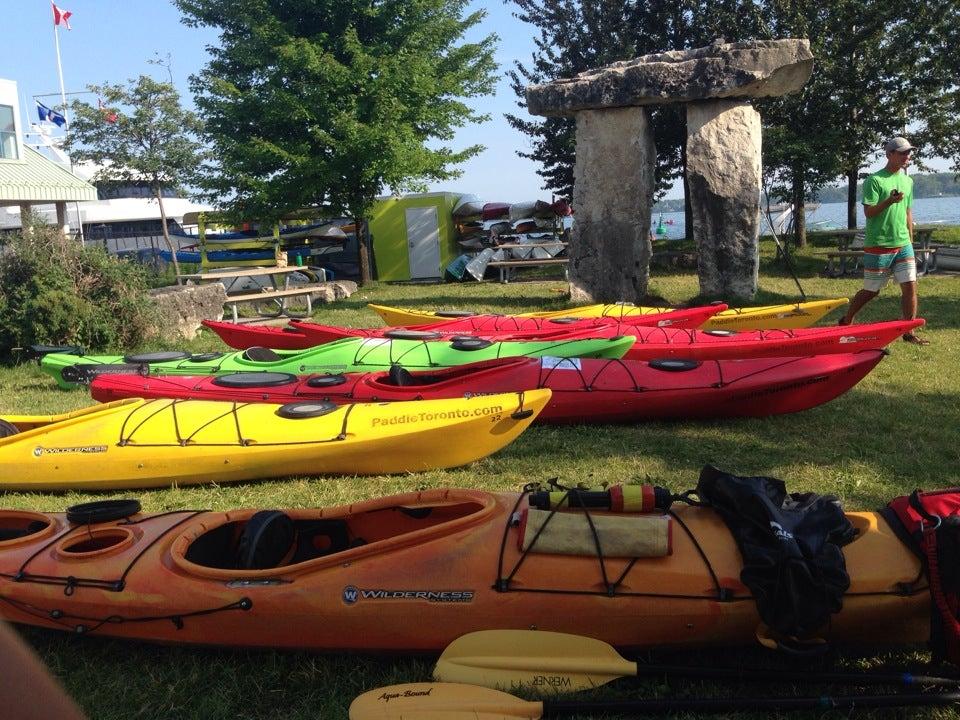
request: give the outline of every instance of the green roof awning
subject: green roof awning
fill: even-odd
[[[25,146],[23,160],[0,160],[0,205],[16,203],[32,203],[37,204],[67,201],[94,201],[98,199],[96,188],[47,158],[32,148]]]

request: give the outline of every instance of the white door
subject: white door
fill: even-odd
[[[411,279],[440,277],[440,235],[437,208],[432,206],[428,207],[407,208],[405,212],[408,247],[408,254]]]

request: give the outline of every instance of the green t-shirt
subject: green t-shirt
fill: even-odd
[[[894,173],[884,169],[866,178],[863,188],[863,205],[876,205],[888,197],[893,189],[899,190],[904,196],[900,202],[892,204],[876,216],[866,219],[865,247],[901,247],[911,243],[906,218],[908,209],[912,207],[913,179],[899,171]]]

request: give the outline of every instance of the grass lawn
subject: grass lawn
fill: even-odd
[[[650,481],[678,491],[695,487],[700,467],[707,462],[736,473],[772,475],[786,480],[790,490],[838,494],[849,509],[873,509],[917,487],[928,489],[960,484],[960,445],[957,441],[960,363],[960,276],[933,275],[920,280],[921,315],[927,319],[927,348],[895,342],[890,355],[859,386],[830,404],[799,414],[754,420],[643,424],[623,427],[534,427],[504,451],[465,468],[395,477],[293,479],[219,487],[201,487],[122,493],[140,498],[146,512],[185,508],[294,507],[322,506],[426,487],[450,486],[513,490],[528,482],[556,477],[567,483]],[[353,696],[380,685],[427,680],[431,659],[187,649],[23,629],[23,634],[92,718],[343,718]],[[314,318],[323,323],[358,326],[382,324],[366,302],[428,308],[465,307],[503,312],[566,307],[565,282],[547,280],[536,282],[435,285],[370,285],[342,303],[318,309]],[[0,369],[0,413],[54,413],[90,404],[83,391],[63,392],[34,365]],[[824,689],[650,680],[640,684],[624,681],[593,696],[651,696],[767,693],[820,694]],[[656,652],[643,655],[645,660],[755,666],[806,668],[753,647],[732,652]],[[816,276],[824,261],[808,252],[796,257],[802,283],[809,299],[852,296],[861,285],[858,279],[823,279]],[[796,300],[795,282],[771,261],[772,249],[765,244],[758,305]],[[3,507],[57,510],[98,496],[71,494],[8,494],[0,499]],[[650,293],[681,303],[697,294],[696,278],[690,274],[654,276]],[[920,661],[927,656],[921,651],[872,655],[839,655],[835,662],[850,668]],[[892,285],[862,313],[861,321],[899,317],[899,291]],[[186,345],[193,350],[223,348],[218,338],[208,334]],[[952,712],[917,711],[914,717],[956,717]],[[545,604],[543,613],[564,612],[555,602]]]

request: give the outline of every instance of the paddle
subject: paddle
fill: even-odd
[[[522,630],[488,630],[467,634],[452,642],[445,650],[436,664],[433,675],[437,681],[466,683],[504,689],[528,687],[556,692],[571,692],[597,687],[620,677],[643,675],[675,675],[692,677],[754,681],[774,681],[916,686],[957,686],[960,680],[940,677],[917,676],[907,673],[804,673],[799,675],[775,670],[747,670],[656,665],[639,665],[623,658],[607,643],[587,637],[554,632]]]
[[[686,711],[720,713],[748,710],[769,711],[773,710],[828,709],[843,710],[886,707],[940,706],[951,705],[960,701],[960,693],[905,694],[870,696],[752,698],[703,698],[668,700],[574,701],[545,700],[541,702],[525,701],[503,692],[477,686],[453,683],[414,683],[385,687],[366,692],[355,699],[349,709],[349,720],[506,720],[512,718],[524,718],[528,720],[591,713],[630,714],[676,712]]]

